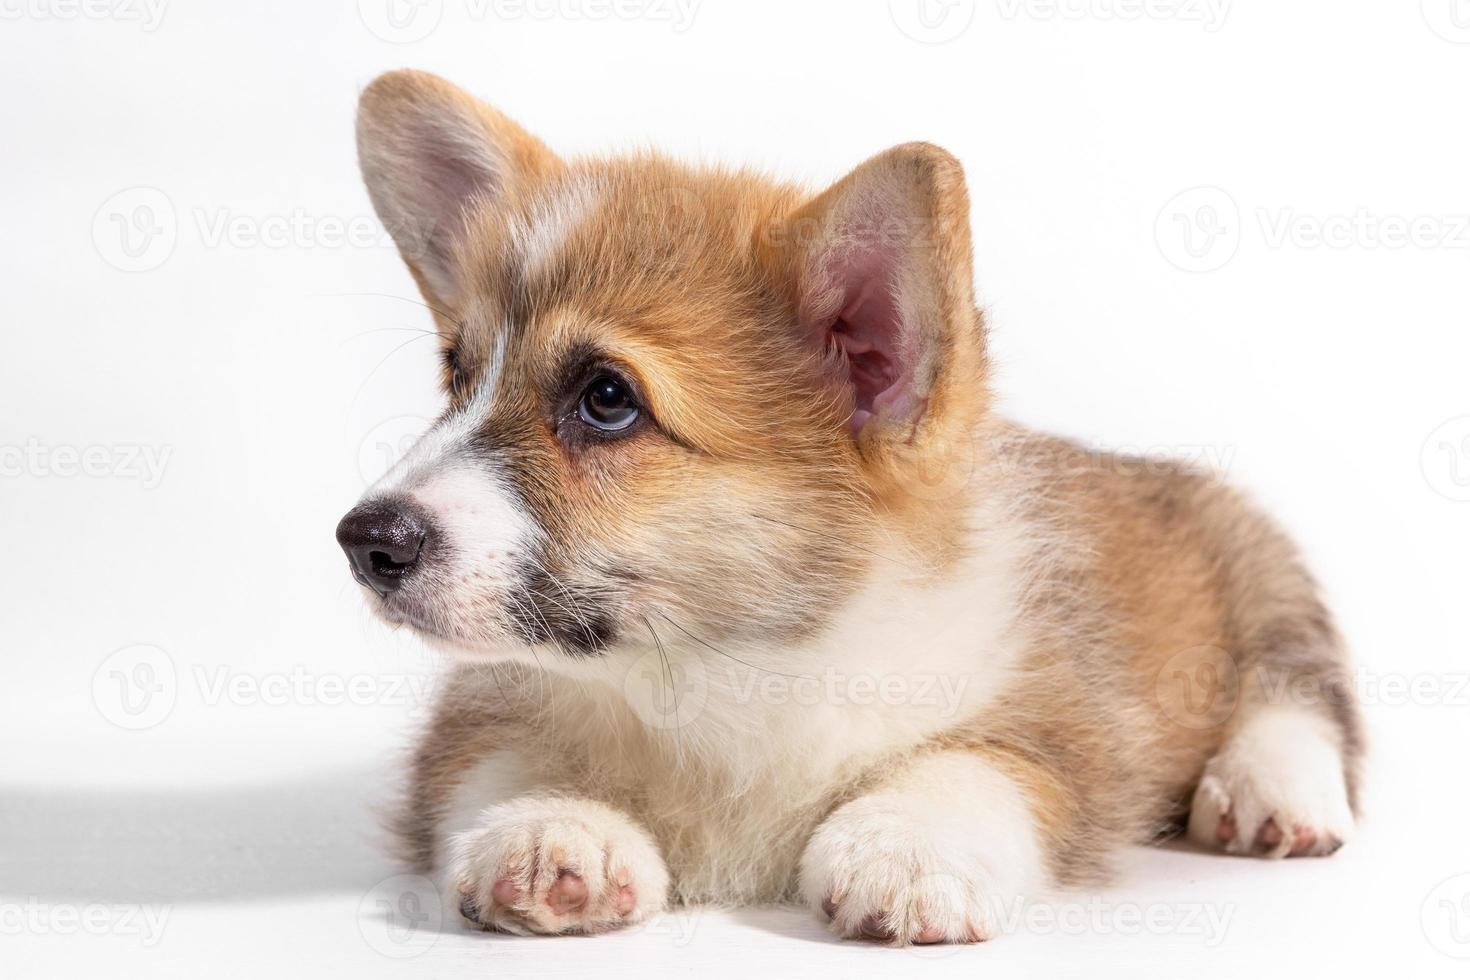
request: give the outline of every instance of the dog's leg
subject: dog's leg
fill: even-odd
[[[663,910],[669,889],[669,875],[653,838],[625,814],[594,800],[550,794],[531,794],[483,809],[474,828],[449,840],[448,882],[461,898],[461,915],[484,928],[521,934],[595,933],[634,923]]]
[[[1195,842],[1232,853],[1276,857],[1332,854],[1354,830],[1356,776],[1363,750],[1362,726],[1346,654],[1311,580],[1294,562],[1278,557],[1267,569],[1247,558],[1238,578],[1257,587],[1240,590],[1233,613],[1236,626],[1235,657],[1240,666],[1239,692],[1221,748],[1206,764],[1191,803],[1188,832]]]
[[[1345,777],[1340,735],[1327,717],[1310,709],[1292,705],[1269,705],[1255,708],[1207,765],[1192,801],[1188,834],[1199,844],[1231,853],[1275,857],[1331,854],[1347,840],[1355,825]]]
[[[1015,759],[959,750],[920,755],[898,775],[836,809],[816,830],[801,859],[800,881],[803,898],[830,918],[833,930],[844,937],[869,938],[892,943],[972,942],[997,936],[1017,902],[1046,884],[1045,836],[1033,812],[1034,786],[1051,781]]]

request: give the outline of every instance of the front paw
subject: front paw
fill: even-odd
[[[894,945],[979,942],[1001,934],[1006,916],[1031,882],[1026,868],[1035,862],[1035,844],[1028,827],[996,827],[989,839],[978,821],[966,821],[951,813],[917,812],[912,802],[899,797],[865,797],[844,805],[817,829],[801,859],[800,878],[803,897],[830,920],[830,928],[841,937],[876,940]]]
[[[656,846],[647,833],[621,813],[595,801],[554,797],[529,797],[493,806],[483,812],[479,827],[454,839],[451,874],[461,896],[461,914],[479,927],[519,934],[595,933],[637,922],[664,908],[670,878]]]

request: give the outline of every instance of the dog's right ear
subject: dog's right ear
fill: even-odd
[[[442,328],[447,314],[459,316],[465,296],[465,270],[461,269],[462,247],[469,222],[482,207],[503,207],[562,165],[557,157],[542,143],[498,111],[437,76],[409,69],[386,73],[372,82],[360,97],[356,132],[360,167],[375,210],[393,238]]]

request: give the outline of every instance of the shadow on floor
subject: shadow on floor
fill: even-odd
[[[0,788],[0,892],[48,900],[125,903],[243,900],[315,893],[346,888],[364,891],[394,872],[380,815],[385,787],[382,773],[364,769],[254,786],[201,790],[86,791]]]

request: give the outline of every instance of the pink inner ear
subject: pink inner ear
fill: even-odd
[[[900,351],[902,324],[892,285],[894,256],[877,246],[861,245],[844,252],[839,259],[826,268],[831,282],[840,290],[842,306],[826,325],[823,341],[836,347],[843,355],[854,400],[851,428],[855,436],[876,413],[902,417],[911,414],[916,406],[912,395],[912,369],[903,364]]]

